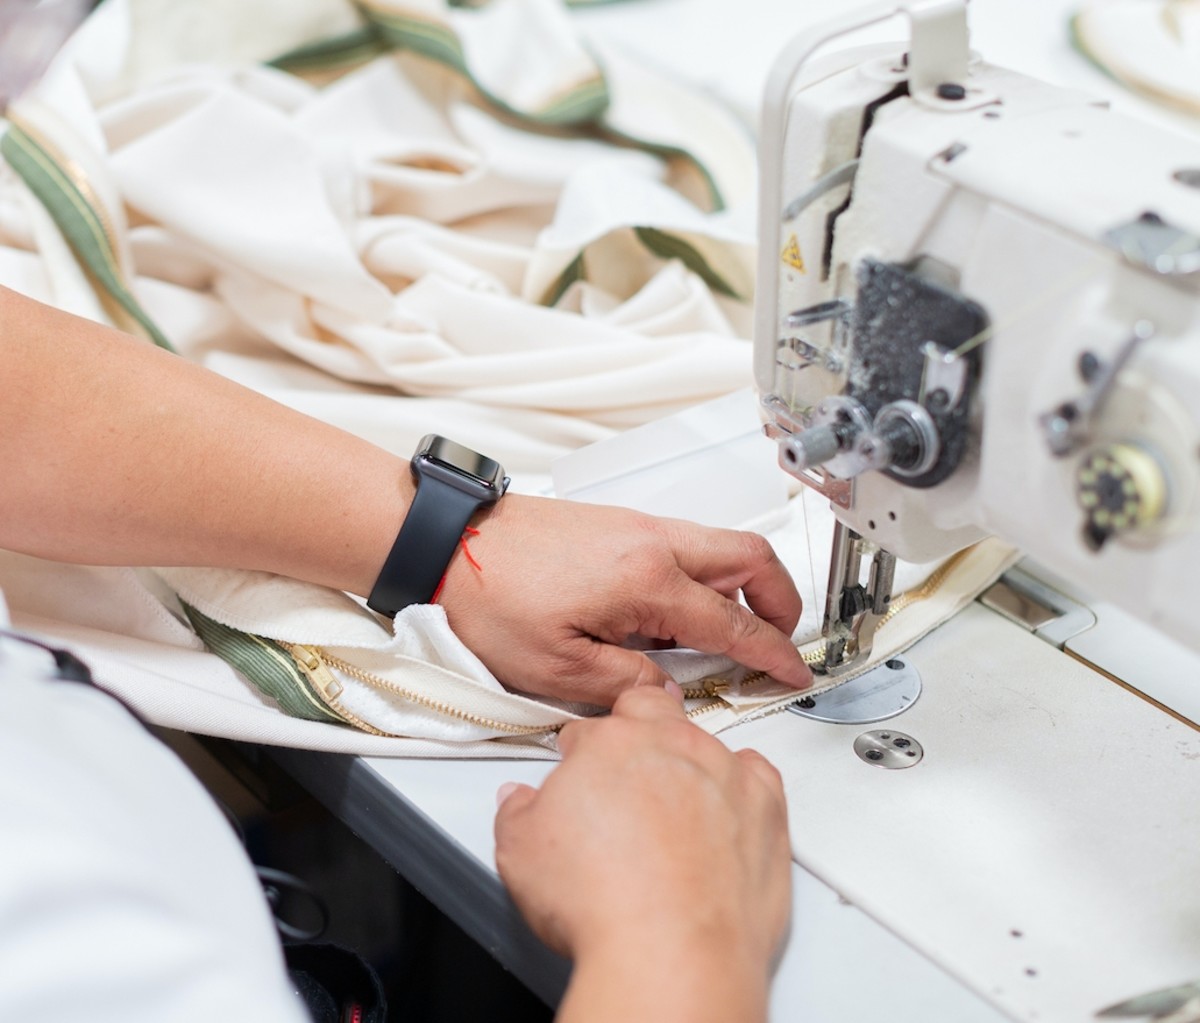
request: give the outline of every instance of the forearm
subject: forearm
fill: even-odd
[[[639,943],[635,935],[626,935],[626,943],[579,957],[555,1023],[605,1023],[616,1020],[638,1023],[753,1023],[766,1019],[768,979],[761,963],[751,963],[741,950],[716,943],[703,949],[672,942]],[[702,891],[695,894],[699,901],[706,897]]]
[[[101,564],[197,565],[262,569],[366,595],[373,583],[412,497],[412,484],[404,461],[358,438],[303,415],[152,346],[0,289],[0,321],[4,326],[0,363],[0,464],[6,476],[0,491],[0,546],[52,559]]]
[[[138,340],[0,289],[0,474],[0,548],[78,563],[256,569],[369,596],[411,504],[416,487],[405,460]],[[641,515],[631,511],[512,495],[484,514],[469,559],[450,549],[441,603],[456,634],[502,682],[541,694],[610,704],[625,687],[664,683],[667,675],[643,654],[622,645],[633,635],[726,654],[793,686],[807,686],[812,675],[787,637],[800,617],[800,598],[789,575],[763,537]]]

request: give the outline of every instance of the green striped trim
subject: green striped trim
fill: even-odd
[[[531,127],[550,127],[584,129],[601,134],[611,142],[645,151],[666,160],[685,160],[694,167],[705,184],[711,210],[721,210],[725,206],[723,197],[710,171],[695,155],[680,147],[661,143],[620,131],[605,123],[603,117],[609,106],[608,87],[602,71],[592,80],[580,84],[538,112],[517,110],[482,86],[470,72],[460,40],[452,29],[438,24],[383,11],[362,3],[360,8],[391,44],[401,49],[409,49],[446,66],[467,78],[489,104],[499,111]]]
[[[667,260],[676,259],[682,262],[687,268],[701,277],[710,288],[719,293],[735,299],[745,300],[724,278],[713,269],[697,249],[679,237],[654,228],[638,227],[633,230],[640,242],[654,255]]]
[[[388,49],[388,44],[374,26],[367,25],[353,32],[297,47],[269,61],[269,66],[294,74],[343,68],[363,63]]]
[[[632,229],[640,243],[656,257],[666,260],[679,260],[691,271],[697,274],[715,292],[742,301],[747,301],[727,280],[714,270],[701,253],[693,246],[681,238],[658,229],[646,227],[636,227]],[[586,280],[585,250],[579,253],[546,290],[540,303],[545,306],[555,306],[571,284],[578,280]]]
[[[621,144],[649,153],[666,161],[677,160],[690,164],[700,176],[708,197],[708,209],[713,212],[719,212],[726,208],[724,197],[713,175],[702,161],[690,151],[677,146],[659,143],[622,132],[605,125],[605,133],[609,140]]]
[[[462,46],[456,34],[450,29],[437,23],[410,18],[364,6],[362,9],[387,43],[396,48],[410,50],[446,66],[459,73],[471,78]],[[480,88],[485,95],[492,96]]]
[[[309,680],[286,650],[271,640],[231,628],[206,616],[185,602],[181,602],[193,627],[209,650],[236,669],[262,693],[275,701],[286,714],[308,720],[344,724],[344,720],[338,716],[320,699]]]
[[[50,153],[18,125],[12,123],[0,142],[0,153],[43,205],[67,241],[75,256],[96,282],[128,314],[137,322],[155,344],[169,351],[174,351],[173,346],[145,312],[125,283],[111,238],[100,215]]]
[[[1082,19],[1078,12],[1069,17],[1067,30],[1069,41],[1073,49],[1096,69],[1112,81],[1123,84],[1116,75],[1088,46],[1084,40],[1081,28]]]
[[[535,126],[571,127],[593,125],[608,107],[609,99],[607,85],[602,76],[581,83],[543,108],[535,111],[519,110],[483,86],[470,72],[461,42],[452,29],[434,22],[379,10],[369,5],[362,5],[361,9],[387,42],[397,48],[412,51],[445,66],[467,78],[491,106],[506,115]]]
[[[612,143],[648,152],[665,160],[684,160],[695,168],[705,186],[710,210],[725,209],[724,199],[711,172],[699,158],[685,149],[622,132],[603,122],[611,100],[603,71],[536,111],[518,110],[490,91],[471,74],[460,39],[451,28],[431,21],[381,9],[360,1],[358,7],[368,24],[353,33],[304,46],[273,59],[270,65],[298,73],[345,68],[390,48],[412,51],[465,77],[493,109],[530,129],[569,130],[606,139]],[[568,6],[596,6],[628,0],[567,0]],[[469,0],[450,0],[451,7],[468,8],[482,6]]]
[[[584,252],[581,251],[562,272],[546,292],[542,299],[541,304],[545,306],[555,306],[571,284],[579,280],[586,280],[586,268],[584,256]]]

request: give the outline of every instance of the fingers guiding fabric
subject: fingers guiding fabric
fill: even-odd
[[[765,671],[782,683],[805,689],[812,684],[812,674],[786,633],[742,605],[727,599],[714,590],[689,580],[681,588],[687,596],[667,594],[662,598],[689,607],[691,612],[676,624],[673,637],[679,644],[707,652],[724,654],[752,669]]]
[[[645,687],[660,689],[670,680],[670,676],[643,653],[606,643],[598,643],[593,651],[594,669],[598,677],[603,680],[610,702],[620,693],[628,689]]]
[[[687,721],[682,691],[678,684],[668,678],[662,686],[640,685],[626,689],[617,696],[612,709],[612,718],[634,719],[651,722]],[[605,717],[572,722],[560,731],[557,746],[564,760],[571,757],[581,738],[596,727],[605,725]]]
[[[650,687],[646,686],[627,690],[618,698],[613,708],[614,715],[651,721],[656,720],[686,720],[686,715],[681,698],[677,698],[664,687]],[[680,689],[675,683],[670,682],[675,689]]]
[[[791,576],[766,539],[757,534],[725,530],[710,530],[702,534],[706,542],[699,546],[686,542],[673,544],[679,566],[689,577],[727,595],[741,590],[755,614],[789,636],[799,622],[802,606],[799,593]]]
[[[785,635],[790,636],[800,620],[802,606],[798,591],[789,573],[776,557],[771,563],[742,584],[742,591],[747,603],[754,612]]]

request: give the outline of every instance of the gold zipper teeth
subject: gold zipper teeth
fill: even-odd
[[[331,706],[326,692],[310,677],[310,681],[318,688],[320,698],[316,697],[307,688],[301,687],[300,692],[303,698],[316,708],[332,711],[336,717],[344,717],[343,711],[339,708]],[[246,633],[247,638],[252,642],[266,655],[272,658],[286,671],[289,666],[287,656],[275,649],[273,645],[257,635]]]
[[[373,687],[391,692],[412,703],[434,712],[478,726],[515,735],[528,735],[559,731],[563,726],[522,726],[488,719],[404,688],[390,681],[365,671],[321,649],[297,644],[281,644],[291,653],[299,668],[312,678],[322,665],[332,668]],[[905,592],[894,600],[879,624],[884,625],[910,605],[929,596],[938,589],[971,548],[956,553],[931,574],[921,585]],[[706,701],[685,711],[690,719],[728,705],[719,695],[729,689],[729,680],[710,675],[680,688],[685,698]],[[328,704],[358,727],[377,734],[383,733],[354,716],[337,702],[340,691],[332,691],[318,679],[313,682]],[[751,685],[770,679],[766,671],[753,671],[743,677],[741,685]],[[815,664],[824,658],[824,643],[802,655],[806,663]]]
[[[684,697],[688,699],[701,699],[719,697],[722,692],[728,690],[729,686],[728,681],[715,676],[710,676],[682,686],[681,687]]]
[[[711,711],[728,706],[724,701],[717,697],[712,697],[705,703],[699,706],[693,707],[685,711],[687,717],[691,719]]]
[[[339,716],[355,727],[370,734],[381,736],[390,736],[388,733],[364,721],[352,712],[340,706],[334,708]]]
[[[106,244],[100,247],[101,256],[120,285],[128,292],[132,293],[128,275],[120,259],[119,235],[113,222],[111,212],[78,162],[66,154],[40,131],[22,118],[10,115],[10,123],[26,135],[40,152],[29,150],[29,155],[52,175],[56,172],[76,189],[85,208],[83,216],[89,211],[94,217]],[[153,339],[142,324],[124,308],[111,292],[95,281],[93,272],[84,265],[84,272],[94,286],[99,302],[114,323],[127,332],[143,338]],[[78,210],[79,204],[72,199],[72,203]]]
[[[881,626],[916,601],[927,599],[943,584],[946,578],[973,549],[973,546],[962,549],[951,556],[941,565],[919,586],[906,591],[894,599],[879,624]]]
[[[323,664],[373,687],[391,692],[410,702],[433,712],[478,726],[514,735],[540,734],[560,730],[562,725],[524,726],[493,720],[455,707],[451,705],[405,688],[385,679],[365,671],[319,648],[296,645],[297,664],[308,674],[311,670],[301,658],[301,654],[310,654]]]
[[[955,553],[941,565],[920,585],[904,592],[895,598],[879,622],[877,628],[881,628],[896,616],[914,603],[928,598],[944,583],[946,578],[973,548],[969,547]],[[719,693],[729,688],[729,681],[716,676],[708,676],[682,687],[686,698],[717,697]],[[805,663],[811,666],[823,662],[827,644],[821,643],[801,655]],[[742,677],[741,685],[755,684],[770,678],[766,671],[753,671]]]

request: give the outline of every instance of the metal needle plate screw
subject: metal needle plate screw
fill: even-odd
[[[873,730],[859,734],[854,741],[853,747],[856,754],[865,762],[873,765],[890,769],[901,769],[913,766],[923,758],[923,749],[918,741],[909,735],[891,730]]]

